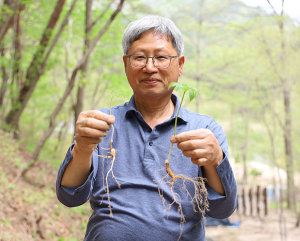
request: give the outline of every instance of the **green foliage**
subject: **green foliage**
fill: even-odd
[[[200,94],[200,91],[193,87],[189,85],[185,84],[180,84],[176,82],[172,82],[171,84],[170,82],[169,89],[175,86],[174,90],[176,91],[181,90],[183,90],[184,94],[188,91],[189,91],[189,96],[190,102],[194,99],[197,94],[201,95]]]
[[[191,101],[192,101],[197,94],[200,94],[200,91],[199,91],[195,88],[189,85],[184,84],[180,84],[176,82],[171,82],[173,83],[170,83],[168,88],[174,88],[174,90],[183,90],[183,93],[180,105],[175,119],[174,131],[174,135],[175,137],[176,133],[178,117],[180,111],[184,98],[186,92],[189,91],[190,102]],[[168,157],[165,163],[168,163],[170,158],[173,147],[173,143],[172,143]]]

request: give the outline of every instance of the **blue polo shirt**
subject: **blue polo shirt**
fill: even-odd
[[[113,217],[110,216],[109,204],[105,190],[105,178],[110,166],[111,159],[107,159],[94,155],[92,159],[93,168],[86,182],[82,186],[71,188],[65,188],[60,185],[64,170],[72,158],[72,149],[74,144],[71,145],[59,170],[56,184],[57,196],[60,202],[69,207],[79,206],[89,200],[93,211],[87,225],[85,240],[105,241],[116,240],[133,241],[137,240],[150,241],[168,241],[177,240],[181,232],[180,221],[181,217],[178,211],[178,204],[173,204],[168,211],[164,208],[173,202],[170,186],[160,182],[166,174],[164,161],[167,159],[171,145],[170,138],[174,133],[174,124],[176,115],[179,108],[180,102],[177,96],[173,94],[171,98],[175,106],[175,110],[171,118],[151,129],[136,108],[133,95],[129,102],[112,108],[112,113],[115,117],[113,142],[113,146],[116,150],[116,158],[113,168],[113,172],[121,187],[120,189],[117,183],[110,174],[108,180]],[[206,214],[214,218],[223,219],[228,217],[235,211],[237,196],[237,185],[228,158],[228,146],[225,133],[220,125],[210,117],[189,111],[185,108],[181,108],[178,119],[177,134],[191,130],[206,128],[212,131],[216,137],[224,153],[225,158],[216,168],[225,190],[225,196],[219,195],[207,185],[209,208]],[[177,179],[172,189],[181,196],[181,201],[186,222],[183,226],[183,230],[180,240],[205,240],[205,228],[201,214],[195,212],[185,191],[182,187],[182,180]],[[170,166],[176,175],[181,174],[194,178],[202,175],[202,168],[194,164],[174,145],[170,160]],[[110,145],[111,129],[95,150],[94,154],[105,156],[109,154],[107,149]],[[186,182],[186,188],[193,194],[193,184]],[[165,199],[164,204],[158,192],[159,183]],[[109,109],[103,109],[102,112],[109,114]]]

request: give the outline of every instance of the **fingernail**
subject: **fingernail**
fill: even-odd
[[[173,135],[170,139],[171,142],[175,142],[175,137]]]
[[[114,122],[114,118],[113,117],[109,117],[108,120],[108,122],[113,123]]]

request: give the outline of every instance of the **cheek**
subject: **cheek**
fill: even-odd
[[[128,80],[132,79],[135,75],[134,71],[130,68],[126,68],[128,69],[125,69],[126,77],[127,75]]]

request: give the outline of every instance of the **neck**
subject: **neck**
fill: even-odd
[[[136,108],[142,115],[144,119],[147,123],[152,129],[157,125],[163,122],[171,117],[175,109],[175,107],[172,101],[171,100],[171,96],[168,95],[168,96],[162,99],[163,98],[151,99],[152,100],[139,99],[138,97],[134,96],[136,107]]]

